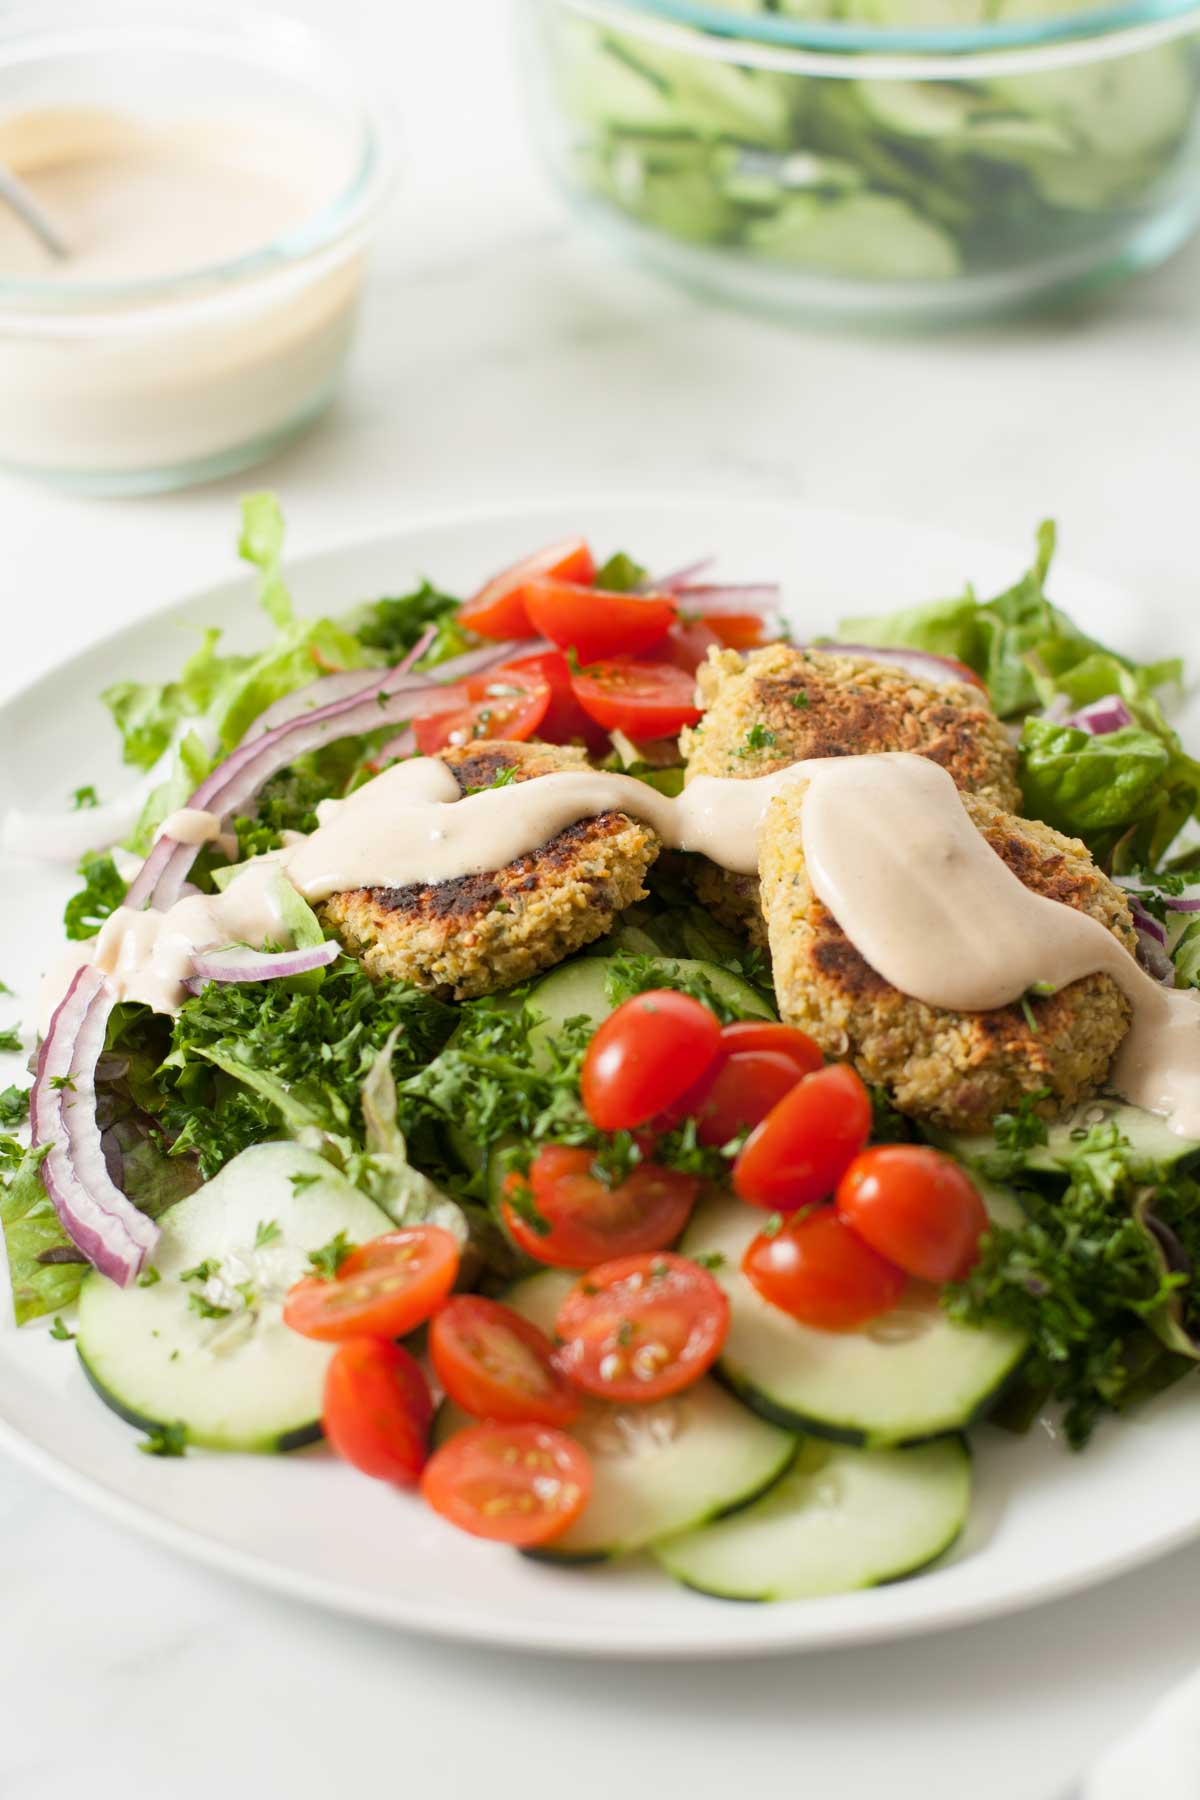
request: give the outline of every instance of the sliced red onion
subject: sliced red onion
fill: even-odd
[[[1137,934],[1138,946],[1137,953],[1139,961],[1147,973],[1159,984],[1169,987],[1174,987],[1175,975],[1174,966],[1169,956],[1153,936],[1139,930]]]
[[[1178,896],[1162,896],[1164,907],[1170,911],[1187,914],[1200,912],[1200,896],[1194,896],[1194,889],[1190,894]]]
[[[96,1109],[95,1070],[104,1051],[106,1028],[117,996],[102,973],[89,964],[79,970],[55,1013],[41,1047],[30,1107],[33,1146],[51,1145],[41,1167],[42,1182],[67,1235],[98,1269],[120,1285],[126,1285],[140,1272],[158,1239],[158,1230],[115,1185],[107,1166]]]
[[[352,693],[239,745],[198,787],[188,801],[189,808],[211,811],[222,819],[248,806],[267,780],[301,756],[343,738],[364,735],[386,725],[405,722],[420,710],[429,710],[427,701],[453,675],[478,674],[509,659],[524,646],[510,642],[469,653],[439,666],[436,679],[410,674],[403,665],[377,675],[367,690]],[[161,911],[173,905],[201,847],[163,836],[156,842],[127,894],[125,904],[134,908],[152,904]]]
[[[1156,981],[1165,986],[1173,986],[1175,973],[1173,964],[1167,950],[1167,934],[1162,924],[1146,911],[1135,895],[1130,894],[1129,901],[1137,938],[1137,959],[1146,972]]]
[[[417,750],[416,734],[410,726],[403,731],[388,741],[380,750],[374,759],[376,764],[380,767],[387,763],[405,759],[415,754]]]
[[[968,681],[963,666],[950,659],[914,649],[843,642],[804,643],[798,647],[812,653],[823,653],[858,656],[904,669],[913,676],[943,685],[953,682],[961,684]]]
[[[1134,724],[1133,714],[1120,696],[1112,693],[1068,715],[1063,722],[1068,726],[1085,731],[1093,735],[1104,735]]]
[[[1129,898],[1130,908],[1136,929],[1140,932],[1147,934],[1165,949],[1168,942],[1167,934],[1164,926],[1148,912],[1136,896],[1131,894]]]
[[[336,671],[316,679],[306,686],[281,697],[256,718],[242,740],[246,742],[260,737],[277,727],[323,706],[371,688],[378,677],[378,669],[360,669]],[[408,673],[428,650],[436,637],[436,627],[430,625],[396,667],[396,672]]]
[[[700,617],[736,612],[768,615],[778,610],[781,602],[781,589],[778,583],[748,583],[744,584],[709,584],[677,586],[669,590],[684,611]]]
[[[209,982],[229,983],[279,979],[307,973],[332,963],[341,953],[338,943],[331,940],[322,944],[281,952],[266,952],[239,945],[197,952],[193,958],[192,973],[185,984],[192,993],[197,993]]]
[[[640,591],[674,593],[681,587],[686,586],[711,567],[715,560],[714,556],[709,555],[659,578],[648,580],[640,584]]]

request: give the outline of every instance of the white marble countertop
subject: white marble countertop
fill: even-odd
[[[366,0],[293,0],[293,8],[346,35],[404,133],[407,167],[381,243],[377,274],[345,398],[312,436],[253,478],[282,492],[297,552],[446,507],[492,499],[649,489],[782,496],[908,515],[1022,543],[1043,513],[1057,513],[1070,556],[1139,590],[1194,607],[1200,248],[1081,314],[926,338],[844,336],[789,329],[711,309],[620,265],[576,234],[530,160],[509,68],[505,10],[492,0],[392,7]],[[981,1800],[1052,1800],[1101,1744],[1125,1729],[1200,1656],[1200,1546],[1080,1598],[999,1623],[891,1647],[728,1667],[622,1667],[528,1660],[433,1646],[311,1612],[188,1565],[88,1514],[9,1461],[0,1461],[0,1791],[7,1800],[56,1800],[74,1788],[96,1797],[280,1794],[298,1800],[389,1785],[442,1800],[484,1789],[512,1800],[562,1787],[578,1800],[649,1800],[684,1775],[695,1800],[756,1786],[910,1800],[946,1792]],[[0,479],[4,692],[112,625],[229,570],[237,482],[150,502],[80,502]]]

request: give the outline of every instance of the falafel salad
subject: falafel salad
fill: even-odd
[[[1033,566],[1012,588],[798,628],[772,579],[717,577],[709,561],[657,573],[622,548],[574,540],[541,548],[461,600],[433,584],[304,619],[287,589],[279,505],[266,493],[244,501],[240,553],[256,570],[264,623],[260,651],[230,655],[210,630],[171,679],[105,691],[131,774],[127,791],[2,821],[7,853],[79,865],[61,956],[45,975],[32,1078],[0,1086],[0,1210],[16,1324],[73,1346],[84,1377],[150,1457],[280,1453],[317,1445],[463,1532],[563,1564],[645,1554],[685,1587],[732,1600],[801,1600],[916,1575],[955,1544],[972,1504],[969,1433],[1045,1426],[1077,1449],[1195,1369],[1200,1343],[1200,775],[1167,718],[1179,663],[1140,664],[1092,638],[1048,597],[1055,531],[1040,527]]]

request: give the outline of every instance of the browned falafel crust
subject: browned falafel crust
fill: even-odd
[[[406,981],[447,998],[464,999],[504,989],[547,969],[610,930],[615,914],[646,895],[642,879],[661,848],[656,834],[623,813],[610,811],[572,824],[536,850],[493,872],[469,875],[439,883],[353,890],[333,895],[318,908],[319,915],[374,980]],[[583,750],[554,746],[484,740],[440,753],[463,793],[492,786],[497,776],[511,770],[513,781],[523,781],[588,764]]]
[[[1131,1018],[1129,1004],[1109,975],[1091,974],[1048,997],[1029,998],[1029,1017],[1019,1003],[986,1012],[960,1013],[932,1008],[897,991],[866,962],[813,892],[804,864],[800,824],[803,784],[773,801],[763,832],[762,898],[773,961],[777,996],[783,1018],[811,1034],[829,1056],[848,1057],[866,1081],[883,1086],[899,1109],[938,1127],[976,1132],[1029,1096],[1046,1117],[1087,1096],[1103,1083]],[[1022,820],[976,796],[961,796],[967,812],[990,846],[1028,889],[1097,918],[1133,953],[1136,941],[1126,899],[1095,865],[1084,845],[1038,822]]]

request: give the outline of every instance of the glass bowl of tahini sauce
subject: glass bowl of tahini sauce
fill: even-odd
[[[53,219],[70,253],[56,259],[5,204],[0,211],[0,464],[87,494],[132,494],[165,490],[224,475],[264,459],[311,423],[334,396],[352,339],[374,225],[390,183],[390,161],[376,121],[336,48],[303,25],[253,12],[197,15],[170,3],[61,4],[0,13],[0,159]]]

